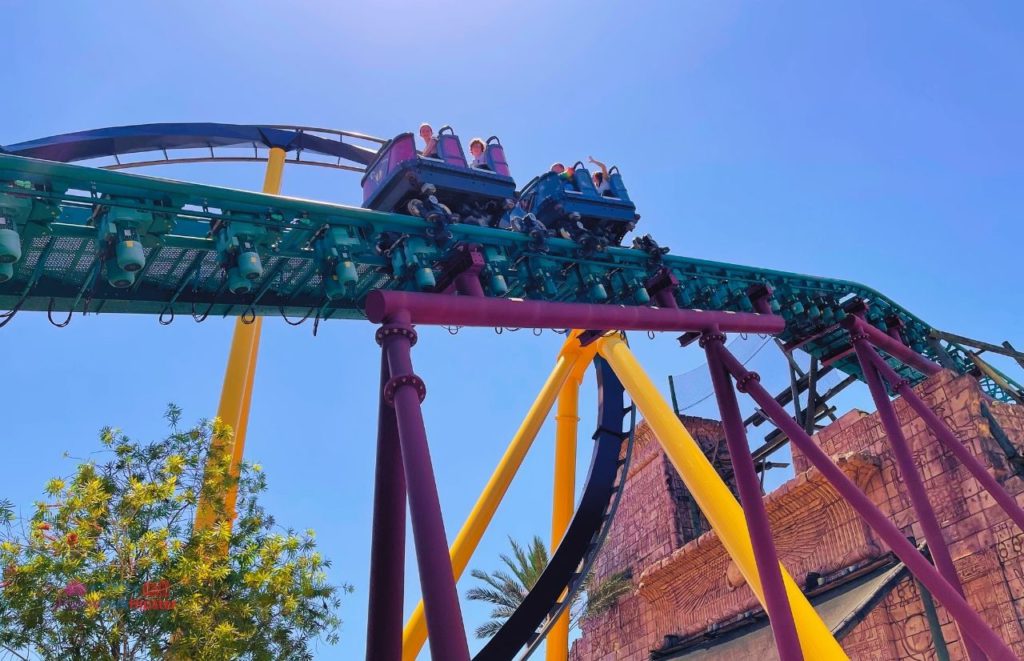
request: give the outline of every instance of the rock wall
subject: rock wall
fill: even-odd
[[[635,453],[622,502],[596,567],[599,576],[629,568],[636,587],[605,615],[583,622],[583,636],[573,644],[572,661],[642,661],[670,635],[686,637],[759,607],[755,598],[703,517],[695,517],[688,493],[647,426],[639,425]],[[1024,657],[1024,536],[962,466],[944,449],[903,400],[895,400],[896,410],[946,537],[970,602],[1019,656]],[[767,496],[766,505],[781,559],[801,586],[810,572],[828,576],[852,565],[881,556],[889,550],[795,449],[795,477]],[[942,371],[915,389],[1024,506],[1024,483],[1011,456],[1024,449],[1024,407],[986,401],[974,379]],[[924,538],[902,484],[877,415],[853,410],[816,435],[815,439],[907,535]],[[934,659],[932,640],[916,584],[908,578],[897,585],[841,642],[853,659]],[[720,426],[716,421],[684,418],[684,423],[724,475],[732,475]],[[941,606],[937,609],[952,659],[965,658],[956,627]]]

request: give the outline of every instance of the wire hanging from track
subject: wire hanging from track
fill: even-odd
[[[192,301],[191,306],[191,313],[193,318],[196,323],[201,323],[205,321],[215,305],[216,305],[216,302],[212,302],[206,310],[200,315],[196,315],[196,306],[195,301]]]
[[[323,308],[318,308],[316,315],[314,319],[312,330],[312,334],[315,338],[317,335],[320,321],[321,317],[321,313]]]
[[[55,297],[50,297],[47,309],[47,316],[50,323],[57,328],[63,328],[68,326],[73,316],[74,310],[69,311],[66,319],[60,323],[53,320],[53,306],[55,301]]]
[[[194,299],[191,304],[193,319],[198,323],[204,322],[216,304],[216,298],[223,290],[227,283],[227,279],[226,270],[222,267],[220,270],[220,283],[214,295],[214,300],[201,316],[196,314],[196,305]],[[199,282],[199,277],[201,270],[197,265],[194,277],[192,291],[193,295],[198,294],[203,286],[210,278],[213,274],[208,275],[202,282]]]
[[[6,313],[0,314],[0,328],[5,327],[14,317],[17,313],[20,307],[21,303],[19,301],[19,304]]]
[[[14,318],[26,301],[31,290],[31,286],[19,299],[17,303],[7,312],[0,314],[0,328],[4,327]]]
[[[158,323],[163,326],[168,326],[173,322],[175,318],[175,313],[172,305],[166,305],[161,311],[158,317]],[[171,316],[165,320],[165,316],[169,310]]]
[[[288,318],[283,305],[278,307],[280,315],[288,325],[295,327],[301,325],[311,317],[316,308],[310,307],[304,316],[297,321],[293,321]]]

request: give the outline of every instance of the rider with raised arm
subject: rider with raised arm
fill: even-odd
[[[600,172],[595,172],[592,176],[593,182],[599,195],[605,195],[610,189],[610,184],[609,171],[606,165],[602,162],[595,159],[591,156],[587,156],[589,162],[596,165],[600,168]]]

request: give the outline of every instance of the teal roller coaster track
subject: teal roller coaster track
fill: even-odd
[[[867,303],[867,320],[882,331],[897,332],[911,349],[964,374],[977,369],[961,344],[933,339],[933,327],[876,290],[852,282],[671,255],[649,242],[647,250],[614,246],[583,257],[576,242],[557,237],[538,238],[508,230],[462,224],[449,225],[450,238],[438,239],[430,223],[420,218],[335,204],[289,198],[0,154],[0,223],[19,234],[24,254],[0,276],[0,308],[13,312],[34,310],[60,316],[81,313],[137,313],[159,315],[165,323],[177,315],[214,316],[273,315],[324,320],[362,318],[365,298],[372,289],[442,290],[466,265],[468,245],[488,296],[616,305],[648,305],[654,293],[667,290],[681,308],[751,312],[750,288],[768,286],[772,293],[772,309],[787,320],[780,340],[848,373],[859,376],[859,367],[841,322],[847,314],[844,307],[854,297]],[[110,224],[128,229],[144,250],[139,269],[127,282],[112,261]],[[263,266],[255,279],[230,278],[229,245],[248,246]],[[978,374],[985,392],[998,400],[1013,401],[1015,395],[987,374]],[[902,362],[892,362],[914,384],[924,376]],[[1014,390],[1022,389],[1007,376],[998,374]]]

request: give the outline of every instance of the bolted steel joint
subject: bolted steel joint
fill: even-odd
[[[851,331],[850,336],[851,342],[855,343],[861,341],[870,339],[868,335],[862,331],[857,331],[855,332]]]
[[[737,390],[742,393],[747,393],[747,386],[751,381],[760,382],[760,377],[758,373],[750,371],[745,374],[736,381]]]
[[[726,338],[726,334],[715,332],[710,333],[705,333],[700,336],[698,343],[701,348],[705,348],[710,343],[716,342],[725,344]]]
[[[383,326],[375,332],[375,338],[378,345],[383,346],[384,339],[397,335],[405,337],[409,340],[411,346],[415,345],[418,337],[416,332],[413,328],[404,326]]]
[[[405,386],[411,386],[415,387],[421,403],[423,402],[426,396],[426,388],[425,384],[421,378],[414,374],[396,376],[386,382],[383,391],[383,397],[385,402],[390,406],[394,406],[394,397],[398,388]]]

